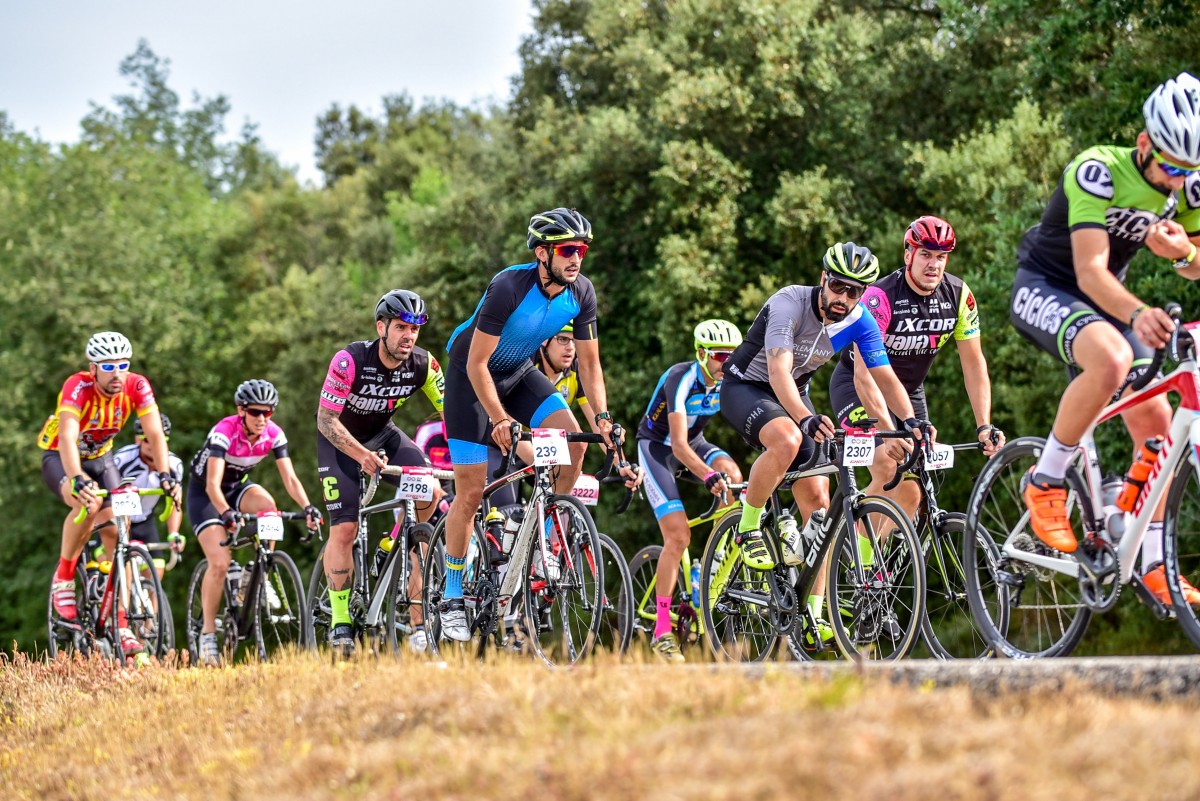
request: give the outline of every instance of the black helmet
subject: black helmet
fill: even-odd
[[[531,251],[540,245],[576,240],[592,242],[592,227],[590,222],[574,208],[565,208],[561,207],[533,215],[529,222],[527,246]]]
[[[393,319],[400,319],[406,323],[417,325],[424,325],[428,320],[425,303],[419,295],[411,291],[400,289],[394,289],[381,297],[376,307],[376,320]]]
[[[169,418],[164,412],[160,414],[164,436],[169,438],[171,434],[171,423]],[[136,417],[134,421],[133,428],[135,436],[140,437],[144,436],[144,430],[140,417]]]
[[[272,408],[277,406],[279,399],[277,390],[270,382],[260,379],[251,379],[240,384],[235,392],[234,399],[236,405],[244,407],[253,404],[268,406]]]

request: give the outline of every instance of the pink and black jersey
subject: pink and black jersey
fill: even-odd
[[[204,445],[192,460],[190,471],[194,477],[203,481],[206,477],[209,458],[220,458],[226,462],[221,488],[226,491],[242,482],[250,471],[270,453],[277,459],[288,458],[287,438],[282,428],[269,420],[262,435],[253,444],[247,439],[240,417],[234,414],[218,422],[210,431]]]
[[[422,348],[414,347],[409,357],[394,368],[385,367],[379,355],[379,340],[353,342],[333,357],[320,397],[319,406],[339,412],[339,419],[351,435],[360,442],[367,442],[384,430],[394,414],[419,387],[438,412],[442,411],[445,382],[440,366],[435,358]]]

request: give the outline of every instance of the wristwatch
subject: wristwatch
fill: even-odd
[[[1197,246],[1191,243],[1189,252],[1186,256],[1176,260],[1172,264],[1174,269],[1179,270],[1187,268],[1195,259],[1197,255]]]
[[[597,424],[602,420],[607,420],[611,422],[612,418],[611,413],[607,411],[603,411],[595,415],[594,420]]]

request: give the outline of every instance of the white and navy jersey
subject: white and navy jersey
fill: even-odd
[[[130,483],[140,489],[159,489],[161,483],[155,471],[151,470],[140,457],[140,446],[135,443],[118,449],[114,454],[115,465],[124,483]],[[162,500],[162,496],[142,496],[141,501],[143,510],[142,514],[132,517],[131,522],[138,523],[145,521],[151,514],[158,503]],[[169,471],[178,483],[182,481],[184,468],[181,460],[175,453],[169,453]]]
[[[700,435],[714,415],[720,411],[719,383],[711,388],[706,387],[704,373],[699,362],[694,360],[673,365],[660,378],[637,431],[637,438],[650,440],[668,445],[672,444],[668,419],[669,414],[678,412],[687,415],[687,441],[690,442]]]
[[[803,391],[813,373],[851,343],[857,344],[867,367],[872,368],[890,364],[879,328],[873,316],[861,304],[856,304],[842,321],[828,325],[823,324],[818,306],[820,288],[794,285],[782,288],[771,297],[757,315],[742,344],[737,347],[725,366],[725,372],[741,381],[769,386],[767,351],[773,348],[787,348],[793,351],[792,377]]]

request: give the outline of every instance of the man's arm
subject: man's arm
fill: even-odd
[[[576,340],[579,379],[589,408],[587,415],[589,425],[593,431],[600,431],[594,419],[595,415],[607,411],[606,388],[600,360],[598,339]]]
[[[787,347],[774,347],[766,349],[769,383],[777,399],[796,423],[812,415],[804,404],[791,372],[794,358],[792,349]]]
[[[1142,302],[1108,271],[1109,247],[1107,229],[1090,227],[1076,230],[1071,235],[1073,258],[1077,282],[1081,291],[1091,299],[1104,311],[1118,320],[1129,321],[1137,309],[1143,309],[1133,321],[1132,328],[1142,342],[1151,347],[1161,347],[1166,344],[1173,329],[1173,322],[1161,308],[1152,308]]]
[[[886,426],[890,425],[890,416],[884,397],[872,375],[871,371],[863,365],[862,357],[857,345],[854,343],[854,364],[853,375],[855,391],[868,416],[880,421],[879,425]]]
[[[379,469],[386,466],[386,462],[373,452],[367,449],[353,437],[340,420],[340,412],[322,405],[318,407],[317,418],[317,426],[320,433],[340,451],[348,455],[358,463],[364,472],[372,475]]]
[[[990,423],[991,393],[990,379],[986,361],[979,338],[958,340],[958,351],[963,372],[965,387],[971,404],[977,427]]]
[[[58,439],[58,450],[66,476],[71,479],[82,473],[81,461],[78,449],[78,441],[80,433],[80,419],[76,411],[66,408],[61,408],[58,413],[59,420]]]

